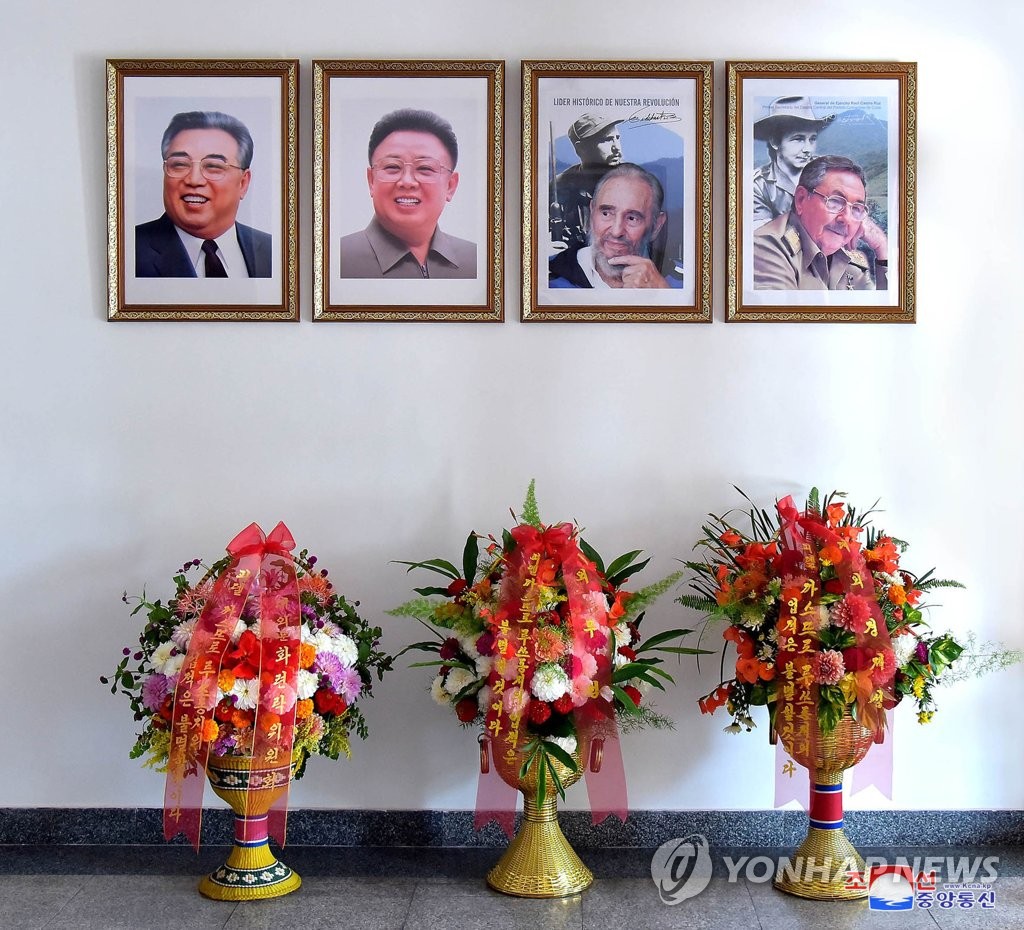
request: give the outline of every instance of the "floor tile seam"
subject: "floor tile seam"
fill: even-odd
[[[420,888],[424,883],[424,879],[417,879],[411,894],[409,896],[404,917],[401,924],[401,930],[408,930],[410,918],[415,900]]]
[[[88,882],[95,879],[95,875],[82,876],[82,880],[73,894],[67,899],[54,911],[49,920],[42,924],[40,930],[46,930],[47,927],[52,927],[62,912],[71,906],[74,901],[83,893]]]
[[[758,910],[756,902],[750,888],[750,882],[745,880],[742,882],[745,893],[746,892],[754,917],[757,922],[757,927],[753,930],[765,930],[764,926],[761,920],[761,916]]]

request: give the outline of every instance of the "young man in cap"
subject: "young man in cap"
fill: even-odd
[[[820,119],[815,115],[809,97],[785,96],[772,101],[768,108],[768,115],[755,122],[753,128],[754,139],[767,143],[770,161],[754,173],[753,228],[756,229],[778,216],[791,210],[800,174],[805,165],[816,155],[818,135],[835,119],[834,114]]]

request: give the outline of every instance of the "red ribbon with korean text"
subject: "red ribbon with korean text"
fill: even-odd
[[[259,598],[259,694],[253,729],[252,770],[266,772],[265,778],[276,781],[280,777],[267,770],[291,765],[299,658],[301,614],[295,566],[291,553],[296,544],[285,524],[279,522],[268,538],[254,522],[227,544],[231,562],[219,576],[197,622],[175,689],[164,803],[164,833],[167,840],[183,832],[195,848],[199,848],[206,767],[216,732],[215,710],[221,664],[254,586]],[[286,828],[287,788],[270,808],[270,834],[283,846]],[[250,791],[265,786],[250,778]]]
[[[507,558],[495,619],[496,657],[488,682],[492,699],[485,718],[485,731],[494,753],[502,753],[510,764],[523,740],[520,734],[521,716],[526,694],[518,694],[505,701],[509,680],[515,688],[526,690],[525,682],[535,664],[529,650],[529,640],[536,623],[536,585],[553,583],[559,569],[566,587],[570,625],[575,643],[586,642],[588,651],[595,653],[594,637],[602,637],[605,661],[599,660],[592,699],[574,712],[578,740],[587,744],[597,733],[605,740],[604,759],[599,772],[592,772],[587,759],[582,758],[595,824],[613,812],[626,817],[625,777],[611,702],[600,697],[601,687],[610,683],[612,634],[608,627],[607,607],[596,576],[596,567],[582,556],[572,524],[565,523],[540,529],[527,525],[516,526],[510,533],[517,545]],[[511,838],[517,792],[493,771],[481,772],[474,823],[478,829],[494,818]],[[514,663],[515,676],[509,679],[509,663]]]

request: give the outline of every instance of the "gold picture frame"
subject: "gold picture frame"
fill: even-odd
[[[298,287],[297,156],[298,60],[155,60],[111,59],[106,62],[108,319],[114,321],[167,320],[298,321]],[[177,154],[179,177],[170,177],[170,155]],[[207,242],[214,243],[212,259],[206,256]],[[172,141],[182,149],[171,153]]]
[[[727,62],[728,113],[726,322],[916,322],[916,63],[906,62],[760,62]]]
[[[522,61],[523,137],[522,320],[590,322],[712,322],[712,167],[713,63],[706,61],[528,61]],[[593,191],[609,169],[617,172],[600,189],[616,193],[598,214]],[[633,216],[627,236],[611,226],[616,216]],[[661,210],[652,203],[662,196]],[[635,202],[645,205],[637,214]]]
[[[503,321],[503,119],[504,61],[485,60],[319,60],[313,62],[314,129],[313,134],[313,321]],[[395,150],[384,152],[392,161],[368,164],[385,143]],[[396,181],[378,173],[394,171]]]

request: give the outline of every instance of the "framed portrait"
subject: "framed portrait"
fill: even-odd
[[[297,257],[297,130],[298,62],[294,60],[107,60],[108,316],[110,320],[212,320],[295,321],[299,319]]]
[[[727,321],[840,322],[915,322],[916,70],[915,63],[731,62],[727,64],[728,106],[728,198]]]
[[[314,321],[503,321],[503,224],[502,215],[504,62],[500,61],[402,60],[314,61],[313,208]]]
[[[523,61],[523,281],[521,318],[525,321],[711,322],[712,186],[712,107],[713,79],[712,62],[570,61]]]

